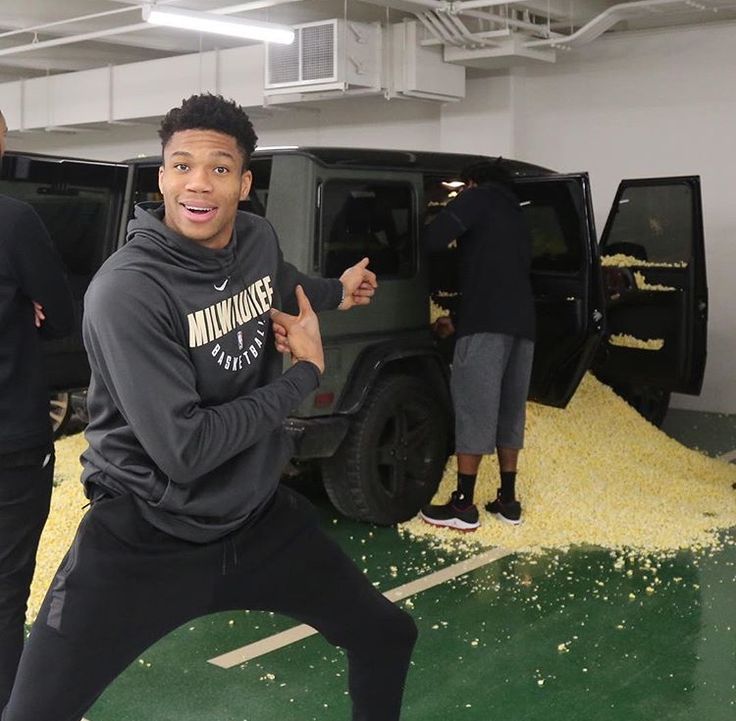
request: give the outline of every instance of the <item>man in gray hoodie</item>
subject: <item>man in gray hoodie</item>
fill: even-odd
[[[404,681],[417,631],[411,618],[385,599],[320,527],[305,500],[278,485],[280,473],[292,450],[281,428],[284,420],[317,386],[325,365],[316,310],[369,303],[377,283],[364,260],[333,281],[303,276],[283,260],[274,230],[267,220],[237,210],[238,201],[248,196],[252,176],[247,168],[257,138],[243,109],[219,96],[198,95],[169,112],[162,122],[163,163],[158,177],[164,206],[153,209],[138,207],[129,227],[128,243],[102,266],[85,296],[84,337],[92,371],[88,400],[90,418],[82,479],[92,503],[47,594],[22,657],[17,680],[1,721],[77,721],[106,686],[153,642],[192,618],[234,608],[269,610],[288,615],[317,629],[332,643],[346,649],[354,720],[393,721],[399,718]],[[277,348],[291,353],[293,365],[284,373]],[[298,307],[298,316],[274,310]]]

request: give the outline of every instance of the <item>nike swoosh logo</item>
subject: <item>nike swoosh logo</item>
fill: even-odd
[[[214,284],[214,288],[218,291],[223,291],[226,287],[228,283],[229,279],[230,278],[228,278],[223,281],[221,285]]]

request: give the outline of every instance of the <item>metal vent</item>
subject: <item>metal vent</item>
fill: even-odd
[[[328,20],[294,27],[295,35],[295,42],[289,46],[267,44],[266,89],[337,81],[337,30],[338,24],[336,20]]]
[[[310,25],[301,29],[302,63],[302,80],[315,80],[332,79],[335,75],[335,56],[334,52],[335,38],[335,24]]]
[[[270,84],[293,83],[300,81],[300,73],[299,75],[300,64],[299,60],[301,48],[301,35],[297,32],[293,43],[289,45],[268,44],[268,80]]]

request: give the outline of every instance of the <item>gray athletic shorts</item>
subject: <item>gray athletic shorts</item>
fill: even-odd
[[[523,448],[526,403],[529,387],[534,349],[533,341],[504,334],[481,333],[461,337],[456,343],[451,378],[451,389],[455,414],[455,452],[477,455],[493,454],[497,447],[517,449]]]

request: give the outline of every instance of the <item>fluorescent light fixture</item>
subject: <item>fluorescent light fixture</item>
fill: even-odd
[[[291,44],[295,35],[293,30],[287,26],[252,20],[218,15],[211,13],[150,6],[144,6],[143,11],[143,20],[151,24],[225,35],[274,43]]]
[[[446,188],[453,190],[458,189],[464,186],[465,184],[464,182],[455,180],[457,181],[443,181],[441,184]]]

